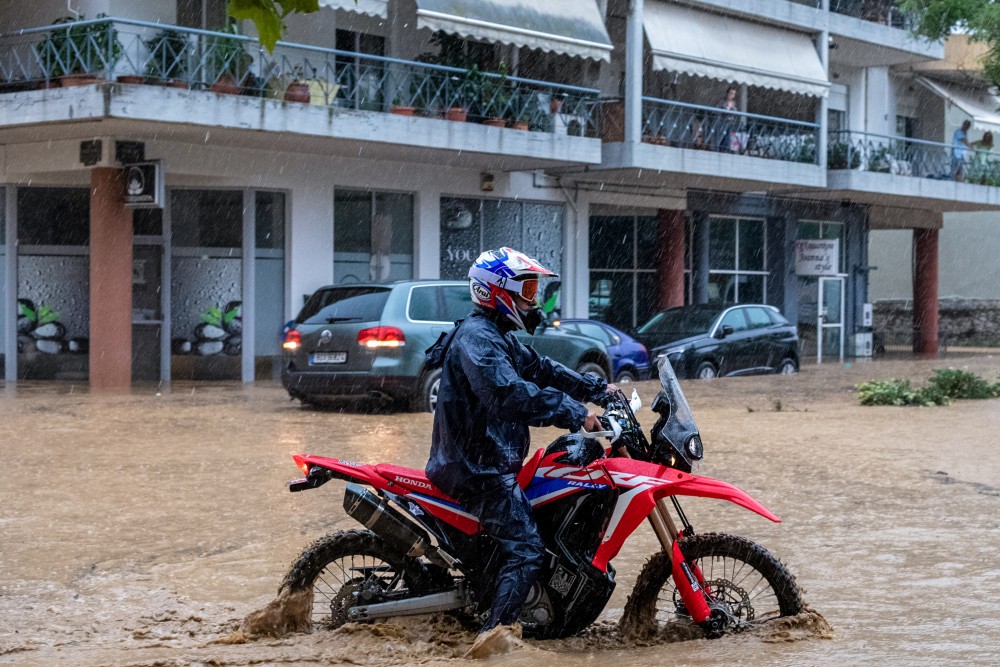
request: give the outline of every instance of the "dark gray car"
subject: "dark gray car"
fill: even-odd
[[[764,373],[788,374],[797,372],[799,360],[797,328],[788,322],[775,307],[758,304],[723,305],[696,305],[667,309],[656,314],[636,331],[636,338],[645,344],[653,358],[667,357],[679,378],[709,379],[719,376]]]
[[[425,369],[424,352],[444,332],[449,330],[455,321],[468,315],[473,307],[467,281],[402,281],[391,284],[357,284],[322,287],[312,295],[285,334],[282,382],[291,396],[308,403],[327,396],[378,395],[425,410],[434,410],[441,371]],[[532,337],[521,331],[517,334],[524,344],[578,372],[592,372],[607,380],[611,372],[611,363],[605,346],[598,341],[553,327],[541,326]]]

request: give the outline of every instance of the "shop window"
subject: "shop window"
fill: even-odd
[[[765,225],[763,220],[719,217],[712,217],[709,221],[709,258],[708,303],[765,303],[768,272],[765,265],[766,249]]]
[[[241,375],[242,335],[242,280],[243,192],[219,190],[173,190],[170,194],[172,245],[171,270],[171,316],[172,378],[177,379],[214,380],[239,380]]]
[[[658,310],[659,288],[656,273],[658,261],[658,223],[655,217],[635,216],[595,216],[590,218],[590,245],[591,289],[589,303],[589,317],[605,322],[621,329],[629,330],[645,322]]]
[[[412,195],[358,190],[337,189],[334,200],[334,282],[338,284],[375,281],[382,282],[412,278],[414,235],[413,227],[414,207]]]
[[[482,251],[504,247],[512,247],[538,260],[542,265],[558,274],[562,268],[562,245],[563,207],[557,204],[527,203],[509,200],[450,198],[441,198],[441,238],[440,275],[442,279],[466,279],[471,265]],[[546,312],[554,315],[559,313],[559,293],[561,284],[559,280],[543,280],[540,285],[541,301]]]
[[[88,363],[90,316],[89,193],[85,188],[28,188],[17,189],[18,233],[17,261],[16,319],[17,379],[30,379],[87,381]]]

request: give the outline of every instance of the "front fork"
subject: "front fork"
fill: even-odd
[[[679,542],[681,535],[669,511],[666,499],[660,499],[648,517],[654,531],[664,551],[671,554],[672,570],[672,577],[687,611],[693,620],[704,628],[710,634],[714,634],[718,630],[713,626],[718,623],[718,619],[713,618],[712,611],[708,603],[711,596],[706,587],[704,577],[697,564],[687,562],[681,551]]]

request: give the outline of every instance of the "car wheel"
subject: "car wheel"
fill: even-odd
[[[705,360],[698,365],[695,375],[697,379],[705,380],[717,378],[718,374],[718,371],[715,365],[710,361]]]
[[[581,375],[587,373],[591,373],[597,376],[604,381],[608,381],[608,376],[604,369],[599,364],[591,362],[586,362],[577,367],[576,372]]]
[[[638,381],[638,377],[634,370],[630,369],[623,369],[617,376],[615,380],[616,383],[619,384],[629,383]]]
[[[782,375],[788,375],[797,373],[798,370],[797,365],[794,360],[790,358],[786,358],[780,363],[775,372]]]
[[[428,372],[424,377],[418,396],[418,410],[433,413],[437,404],[441,381],[442,372],[440,368]]]

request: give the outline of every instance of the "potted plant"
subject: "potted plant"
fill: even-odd
[[[187,84],[190,42],[187,34],[176,30],[165,29],[160,31],[144,42],[148,55],[148,59],[146,63],[146,76],[155,82],[165,86],[186,88]]]
[[[415,113],[415,107],[402,105],[401,97],[395,96],[390,107],[390,113],[403,116],[413,116]]]
[[[238,94],[242,93],[241,82],[248,73],[251,60],[250,56],[245,52],[243,41],[239,36],[234,22],[218,36],[210,36],[205,39],[207,80],[212,82],[210,88],[213,92],[225,94]]]
[[[483,75],[477,65],[472,65],[461,78],[453,77],[456,93],[452,106],[445,111],[445,116],[447,120],[459,122],[467,122],[470,107],[479,102],[483,87]]]
[[[851,150],[849,144],[842,142],[837,142],[830,145],[828,153],[828,169],[857,169],[860,165],[860,152],[857,150]]]
[[[81,25],[86,19],[81,15],[77,18],[68,16],[57,19],[54,24],[67,26],[54,29],[34,47],[46,71],[46,82],[57,78],[63,87],[91,84],[104,80],[103,74],[110,73],[121,58],[123,49],[113,22],[109,20]],[[106,19],[106,14],[98,14],[97,19]]]
[[[301,65],[296,65],[293,71],[294,78],[285,89],[284,96],[284,101],[297,102],[307,104],[311,103],[311,94],[309,84],[305,82]]]
[[[484,77],[481,88],[480,97],[483,115],[487,117],[483,124],[488,126],[501,128],[506,127],[507,123],[505,117],[513,95],[508,83],[508,67],[505,61],[500,61],[498,68],[499,77]]]

